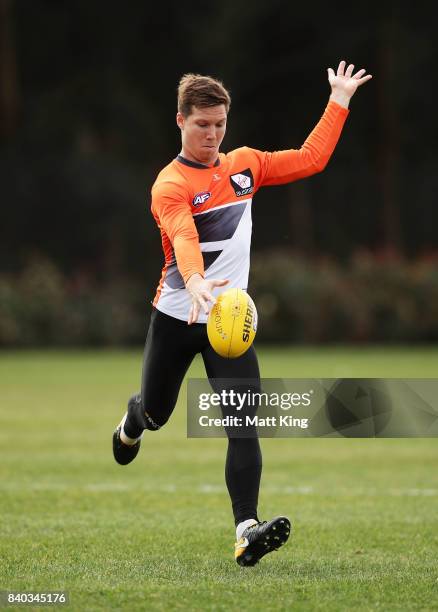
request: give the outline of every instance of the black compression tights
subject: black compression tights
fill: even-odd
[[[201,352],[208,379],[229,378],[241,378],[259,381],[259,369],[256,355],[253,346],[238,359],[225,359],[216,354],[208,342],[205,324],[194,324],[190,326],[186,323],[153,309],[145,346],[142,379],[141,395],[134,396],[129,403],[128,417],[124,427],[126,435],[133,438],[138,437],[144,429],[156,430],[167,422],[175,406],[183,379],[195,355]],[[230,496],[236,525],[241,521],[251,518],[257,519],[257,507],[262,465],[262,460],[259,442],[257,437],[229,438],[225,469],[225,479]]]

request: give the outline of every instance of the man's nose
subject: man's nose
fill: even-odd
[[[209,140],[213,139],[215,135],[215,131],[214,126],[212,126],[208,128],[207,133],[207,137]]]

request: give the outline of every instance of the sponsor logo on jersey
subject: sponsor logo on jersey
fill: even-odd
[[[206,191],[202,191],[202,192],[197,193],[194,197],[192,202],[193,206],[197,207],[205,203],[211,196],[211,192]]]
[[[249,194],[253,192],[254,182],[253,176],[250,167],[238,173],[234,174],[230,176],[230,181],[233,188],[237,196],[244,196]]]

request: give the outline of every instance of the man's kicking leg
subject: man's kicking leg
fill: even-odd
[[[144,351],[141,393],[135,395],[128,401],[128,409],[113,434],[113,452],[115,460],[122,465],[128,464],[137,456],[144,430],[156,431],[167,422],[175,406],[183,379],[195,355],[202,348],[204,325],[198,324],[189,326],[184,322],[164,314],[154,308],[152,313]]]

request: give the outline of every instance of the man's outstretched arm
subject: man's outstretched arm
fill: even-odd
[[[284,184],[321,172],[327,164],[337,144],[344,124],[349,112],[348,108],[350,100],[359,86],[371,79],[373,75],[367,75],[364,68],[353,74],[354,65],[350,64],[345,70],[346,62],[341,60],[336,75],[332,68],[328,68],[328,78],[331,88],[331,92],[328,104],[323,115],[301,148],[269,153],[259,153],[261,167],[260,186]]]

